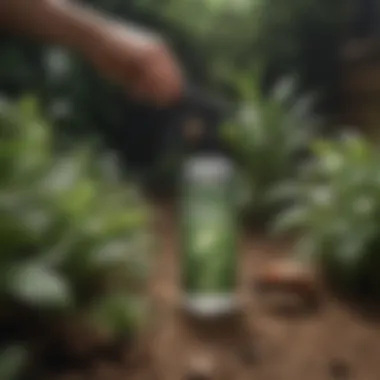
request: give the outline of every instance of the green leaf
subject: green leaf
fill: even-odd
[[[41,208],[33,207],[35,208],[28,208],[24,207],[20,212],[19,217],[20,223],[23,227],[24,231],[26,231],[31,234],[37,239],[41,238],[51,229],[54,222],[54,217],[53,213],[49,210]]]
[[[40,186],[45,192],[60,193],[64,193],[73,189],[77,183],[80,178],[84,175],[84,158],[80,151],[75,153],[72,153],[60,158],[54,165],[47,174],[41,182]]]
[[[22,264],[14,268],[8,275],[7,287],[10,294],[17,299],[27,304],[39,307],[59,308],[68,306],[71,301],[71,292],[68,284],[59,274],[48,268],[30,263],[32,264]]]
[[[21,114],[26,124],[30,119],[35,119],[37,115],[38,111],[38,103],[37,98],[31,95],[26,95],[20,100],[18,105],[20,114]]]
[[[64,232],[62,236],[58,241],[53,243],[53,245],[45,249],[41,249],[42,252],[40,252],[35,260],[35,262],[44,267],[49,267],[54,268],[59,267],[68,259],[71,252],[75,250],[78,244],[80,233],[75,229],[67,230],[69,231]]]
[[[259,204],[263,217],[266,213],[270,215],[281,208],[281,203],[271,195],[283,181],[293,178],[296,173],[298,164],[296,157],[309,141],[311,137],[311,133],[305,130],[312,122],[307,110],[311,105],[308,97],[304,102],[296,96],[293,78],[285,78],[277,83],[273,91],[268,96],[261,91],[260,78],[255,72],[251,75],[245,75],[239,78],[241,96],[244,102],[234,122],[225,127],[224,135],[233,149],[238,160],[243,166],[250,185],[249,194],[252,195],[249,208],[254,214]],[[242,83],[242,78],[246,80]]]
[[[273,99],[281,103],[284,103],[292,99],[296,91],[296,82],[295,78],[289,77],[285,77],[280,80],[275,86],[272,92],[272,95]]]
[[[101,300],[94,306],[92,315],[98,323],[112,328],[116,332],[136,332],[144,323],[147,317],[147,304],[145,299],[135,296],[113,295],[105,298]]]
[[[285,211],[279,214],[275,221],[273,225],[273,231],[275,234],[279,233],[288,232],[292,230],[302,228],[307,226],[309,218],[309,213],[307,208],[302,206],[296,206]]]
[[[91,259],[95,265],[102,266],[106,266],[111,265],[117,263],[121,263],[126,262],[130,247],[131,247],[131,241],[126,239],[122,240],[108,241],[104,244],[97,247],[91,256]]]
[[[298,196],[302,196],[302,184],[295,181],[290,182],[286,182],[282,183],[272,189],[267,193],[267,197],[268,201],[272,203],[281,201],[285,201],[294,200]]]
[[[20,372],[26,364],[28,356],[27,350],[22,346],[15,345],[6,348],[5,350],[0,353],[0,379],[5,380],[16,380]]]

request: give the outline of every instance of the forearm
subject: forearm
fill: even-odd
[[[154,100],[159,105],[163,105],[178,98],[182,84],[182,74],[174,58],[163,42],[159,37],[135,27],[107,17],[88,7],[76,4],[74,0],[0,0],[0,29],[6,30],[12,33],[46,42],[65,46],[80,53],[101,73],[109,79],[131,90],[137,98]]]
[[[98,13],[69,1],[63,0],[0,0],[0,27],[13,33],[37,38],[46,42],[51,43],[58,44],[81,50],[85,50],[92,45],[96,44],[102,29],[101,25],[107,21],[98,14]]]

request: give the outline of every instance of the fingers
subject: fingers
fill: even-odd
[[[177,101],[182,94],[184,83],[183,76],[179,64],[171,52],[167,44],[157,35],[138,27],[110,19],[101,14],[86,7],[74,7],[76,8],[65,9],[71,21],[70,25],[76,25],[77,48],[93,65],[100,73],[113,82],[124,87],[140,99],[153,102],[160,106],[168,105]],[[48,0],[52,2],[57,0]]]
[[[157,106],[167,106],[176,102],[181,97],[184,87],[184,78],[179,65],[166,46],[161,43],[148,48],[141,57],[137,60],[136,65],[138,66],[137,75],[132,86],[133,90],[133,94],[137,98],[146,101],[153,100]]]
[[[100,71],[114,82],[124,87],[137,99],[154,103],[158,106],[168,106],[176,102],[181,97],[184,86],[184,80],[179,64],[166,43],[160,38],[152,34],[142,32],[134,28],[119,24],[108,23],[102,25],[102,37],[99,42],[93,44],[90,57]]]

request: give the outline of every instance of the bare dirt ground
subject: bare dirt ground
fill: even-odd
[[[151,296],[154,301],[151,315],[152,327],[147,335],[148,355],[142,359],[139,368],[129,372],[115,367],[107,369],[107,365],[99,362],[92,372],[71,379],[102,380],[124,379],[153,380],[317,380],[380,380],[380,324],[374,321],[366,321],[328,295],[324,295],[319,308],[311,310],[306,308],[303,302],[291,300],[282,295],[274,299],[258,290],[253,285],[257,271],[263,264],[276,257],[289,255],[291,250],[284,243],[272,242],[250,234],[243,239],[241,254],[241,271],[240,292],[249,299],[243,318],[246,324],[240,325],[231,321],[200,326],[190,323],[176,313],[175,308],[179,293],[179,254],[176,239],[176,223],[169,211],[160,208],[157,222],[159,234],[163,239],[157,244],[157,270],[151,285]]]
[[[191,326],[173,313],[179,278],[178,268],[179,258],[175,236],[176,224],[170,213],[160,211],[159,231],[163,237],[157,276],[152,283],[158,307],[156,317],[162,321],[152,348],[154,378],[165,380],[203,379],[208,371],[209,378],[219,379],[296,380],[346,380],[350,379],[375,380],[380,379],[380,323],[373,321],[365,321],[357,314],[327,295],[323,296],[319,308],[310,311],[303,303],[287,299],[285,294],[273,299],[254,288],[255,275],[260,267],[271,259],[292,253],[285,243],[269,242],[256,236],[246,236],[243,240],[241,256],[241,291],[249,300],[245,315],[247,326],[246,331],[236,331],[230,322],[219,328],[214,325],[214,332],[209,326],[204,328]],[[189,370],[189,365],[194,367],[193,361],[203,357],[205,362],[197,364],[204,367],[202,376]],[[280,305],[283,310],[279,312]]]

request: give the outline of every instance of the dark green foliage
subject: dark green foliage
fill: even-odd
[[[52,148],[51,127],[44,121],[33,98],[24,98],[19,104],[3,103],[0,113],[1,152],[0,157],[0,306],[2,310],[13,304],[24,305],[26,309],[45,317],[49,324],[49,315],[68,315],[77,313],[82,310],[103,310],[104,317],[102,321],[107,328],[133,332],[141,319],[138,315],[139,304],[144,303],[145,284],[149,270],[150,237],[148,227],[148,213],[136,188],[129,184],[121,182],[112,158],[105,156],[97,157],[91,148],[79,148],[57,156]],[[6,310],[11,316],[13,310]],[[110,312],[105,311],[110,304]],[[118,310],[116,319],[114,310]]]
[[[244,203],[244,213],[257,222],[261,223],[271,219],[275,213],[284,205],[273,197],[273,193],[283,181],[296,175],[298,166],[304,154],[316,126],[316,120],[313,120],[310,109],[313,104],[313,99],[309,97],[297,98],[295,82],[292,78],[285,78],[277,84],[269,95],[264,95],[259,84],[259,76],[248,74],[241,77],[239,84],[239,90],[245,102],[238,117],[230,123],[226,124],[222,133],[233,149],[236,158],[240,164],[244,180],[242,184]]]
[[[300,180],[287,186],[287,192],[294,201],[294,207],[280,216],[277,222],[277,229],[284,231],[295,230],[304,234],[298,247],[300,258],[313,261],[321,265],[328,278],[347,291],[361,294],[362,301],[367,297],[378,297],[380,289],[378,277],[379,254],[380,178],[378,149],[362,138],[357,136],[350,136],[338,141],[319,141],[314,144],[315,159],[305,168]]]

